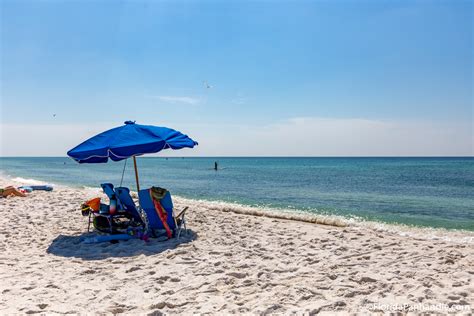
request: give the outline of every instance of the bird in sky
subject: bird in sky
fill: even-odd
[[[206,81],[203,81],[204,86],[208,89],[213,88],[213,86],[209,85],[210,84]]]

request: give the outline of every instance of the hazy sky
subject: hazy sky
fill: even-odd
[[[65,155],[66,151],[97,132],[120,125],[126,120],[175,128],[189,135],[200,143],[197,149],[167,153],[171,155],[311,155],[474,155],[473,114],[473,1],[112,1],[16,1],[0,0],[1,12],[1,140],[0,155]],[[203,81],[207,81],[213,88],[207,88]]]

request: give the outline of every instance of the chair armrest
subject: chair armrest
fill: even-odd
[[[179,214],[175,216],[175,218],[179,218],[183,216],[184,216],[185,213],[189,207],[185,207]]]

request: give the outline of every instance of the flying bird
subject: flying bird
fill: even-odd
[[[56,117],[56,114],[53,114],[53,117]]]
[[[204,86],[208,89],[213,88],[213,86],[209,85],[207,81],[203,81]]]

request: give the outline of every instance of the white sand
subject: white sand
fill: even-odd
[[[457,239],[451,241],[407,236],[363,226],[340,227],[225,212],[214,204],[175,199],[177,209],[189,204],[188,226],[192,231],[189,237],[167,242],[132,240],[115,244],[80,244],[79,239],[86,231],[87,221],[79,212],[79,203],[98,194],[94,191],[57,187],[53,192],[34,192],[26,198],[0,199],[0,314],[15,313],[126,313],[130,314],[169,313],[277,313],[304,312],[329,314],[374,310],[383,311],[387,304],[399,304],[391,308],[400,307],[404,304],[419,311],[423,307],[446,314],[446,308],[467,305],[474,311],[474,233],[456,233]],[[0,179],[0,186],[12,184],[11,180]]]

